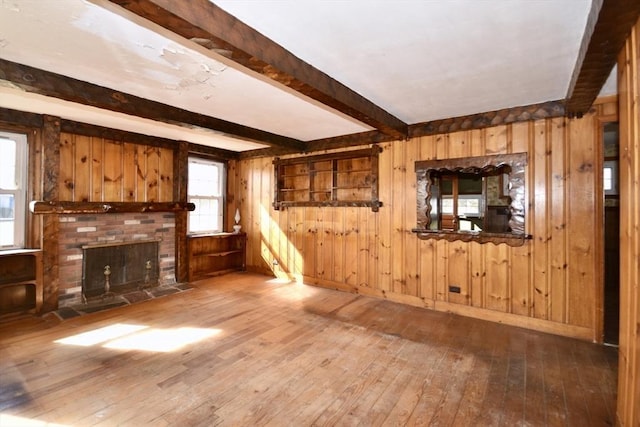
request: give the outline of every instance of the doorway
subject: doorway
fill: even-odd
[[[620,288],[619,284],[620,248],[620,206],[618,182],[619,142],[619,130],[618,123],[606,123],[603,127],[603,141],[604,161],[603,166],[604,213],[604,340],[605,344],[618,345],[619,339]]]

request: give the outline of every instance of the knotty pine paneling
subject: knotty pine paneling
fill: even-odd
[[[61,133],[60,138],[60,168],[59,191],[61,201],[120,202],[174,202],[173,187],[173,150],[170,149],[110,140],[98,137]]]
[[[529,243],[519,247],[510,248],[510,283],[516,283],[523,277],[527,277],[531,280],[532,269],[530,268],[532,259],[531,254],[533,245]],[[533,312],[531,301],[534,292],[531,286],[511,286],[510,312],[519,316],[531,317]],[[529,143],[532,138],[531,133],[533,130],[531,123],[520,123],[510,125],[511,137],[511,152],[529,152]],[[526,185],[525,192],[525,200],[530,200],[531,194],[530,187]],[[532,182],[533,176],[533,169],[528,168],[527,182]],[[564,121],[560,120],[559,124],[563,127]],[[563,172],[559,175],[564,177]]]
[[[247,259],[248,268],[257,271],[273,270],[279,275],[297,278],[308,283],[385,298],[403,303],[459,313],[590,340],[601,340],[602,319],[600,294],[598,248],[601,244],[594,230],[601,220],[602,201],[597,196],[600,166],[599,117],[616,109],[614,101],[597,104],[591,113],[580,119],[555,118],[417,138],[406,141],[381,144],[379,178],[382,207],[377,214],[366,208],[320,207],[292,207],[277,212],[272,208],[273,182],[272,159],[244,159],[230,169],[237,172],[235,193],[240,205],[243,225],[249,236]],[[455,158],[528,151],[526,231],[534,236],[521,247],[436,240],[420,240],[410,231],[416,224],[416,196],[414,162],[418,160]],[[460,293],[449,293],[449,285],[460,286]]]
[[[122,184],[123,188],[123,201],[128,202],[135,202],[138,195],[137,191],[138,185],[137,187],[138,174],[126,173],[128,174],[123,174]],[[134,165],[137,173],[138,146],[131,144],[123,144],[122,150],[123,160],[122,165]]]
[[[103,180],[102,184],[103,190],[103,200],[108,201],[123,201],[123,186],[124,164],[123,160],[124,144],[115,142],[110,140],[103,140],[102,147],[104,155],[102,165],[102,174]]]
[[[144,175],[144,187],[146,191],[145,197],[151,201],[155,201],[159,200],[160,193],[160,149],[154,147],[149,146],[144,147],[143,156],[146,165],[146,169]]]
[[[620,114],[620,272],[620,340],[619,344],[617,424],[623,426],[640,426],[640,108],[638,104],[640,97],[640,19],[636,24],[618,58],[618,75]]]

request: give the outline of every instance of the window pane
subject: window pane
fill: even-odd
[[[194,162],[189,163],[189,195],[208,196],[220,196],[220,170],[218,166],[214,164],[206,164]]]
[[[218,199],[195,198],[191,198],[190,200],[195,206],[195,210],[189,213],[189,232],[214,232],[221,231],[221,220],[220,203]]]
[[[16,174],[16,142],[13,140],[4,138],[0,138],[0,159],[2,159],[2,166],[0,169],[0,188],[5,189],[17,189]]]
[[[453,180],[450,178],[442,178],[440,183],[441,193],[444,195],[449,195],[453,194]]]
[[[453,197],[449,196],[443,196],[442,199],[442,213],[445,214],[453,214]]]
[[[13,194],[0,194],[0,246],[14,247],[15,243],[15,198]]]
[[[15,199],[14,195],[10,194],[0,194],[0,221],[9,220],[15,220]]]
[[[603,180],[604,190],[612,190],[613,188],[612,175],[612,168],[608,167],[605,167],[603,171]]]
[[[460,197],[458,201],[458,215],[480,215],[480,207],[481,203],[479,198],[464,198]]]
[[[10,247],[15,245],[14,239],[15,231],[15,221],[9,220],[0,220],[0,246],[8,246]]]
[[[458,180],[459,190],[459,194],[481,194],[482,192],[483,181],[481,176],[475,176],[472,178],[466,178],[460,177]]]
[[[25,228],[27,175],[27,159],[28,155],[27,136],[23,134],[7,132],[0,130],[0,245],[3,249],[12,249],[24,247]]]

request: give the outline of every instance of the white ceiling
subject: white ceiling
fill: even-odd
[[[304,1],[296,0],[260,1],[226,0],[213,2],[304,60],[409,124],[566,98],[592,0],[455,0],[439,1],[399,0]],[[104,0],[0,0],[0,58],[35,67],[188,110],[305,141],[367,131],[373,128],[298,94]],[[239,151],[265,146],[229,138],[207,130],[191,130],[113,113],[22,92],[10,83],[0,86],[0,106],[56,115],[74,120]]]
[[[591,0],[501,0],[391,1],[387,0],[347,1],[252,1],[223,0],[214,2],[233,15],[301,58],[367,98],[409,124],[565,98],[590,8]]]

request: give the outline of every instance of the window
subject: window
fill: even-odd
[[[25,134],[20,134],[4,132],[0,132],[0,249],[12,249],[24,247],[25,235],[25,228],[27,177],[27,138]]]
[[[223,163],[208,160],[199,158],[189,158],[188,165],[188,201],[195,204],[195,210],[189,213],[188,230],[191,233],[208,233],[221,232],[223,228],[224,199],[223,195],[225,167]]]
[[[527,153],[509,154],[463,158],[417,161],[415,165],[417,180],[417,226],[413,231],[422,239],[438,239],[472,241],[483,243],[506,243],[513,246],[521,245],[530,237],[525,231],[525,169],[527,162]]]
[[[481,175],[475,174],[444,174],[436,178],[434,177],[440,187],[440,213],[439,224],[441,229],[450,230],[462,230],[481,231],[483,227],[482,221],[484,216],[484,179]]]

